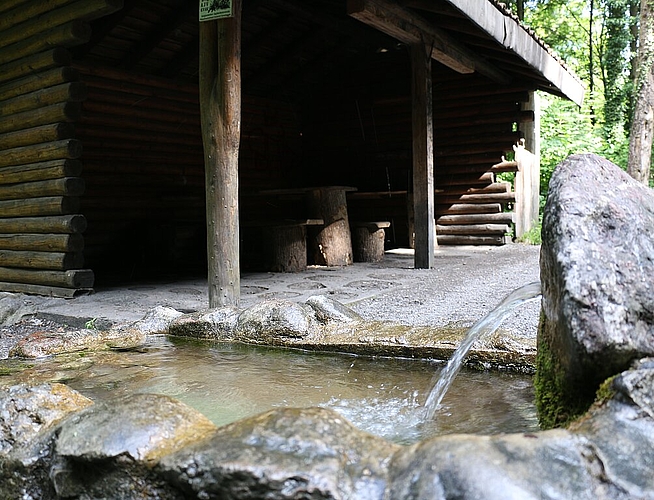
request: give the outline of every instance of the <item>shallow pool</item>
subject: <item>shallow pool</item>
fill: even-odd
[[[19,381],[61,381],[96,401],[136,392],[158,393],[172,396],[197,409],[219,426],[277,407],[297,407],[320,406],[336,410],[360,428],[399,443],[410,443],[436,434],[471,433],[531,432],[538,429],[531,376],[510,373],[461,371],[432,422],[423,422],[423,404],[431,385],[432,377],[443,365],[421,360],[373,358],[331,354],[323,354],[157,337],[140,351],[120,352],[82,353],[29,362],[31,366],[10,377]]]

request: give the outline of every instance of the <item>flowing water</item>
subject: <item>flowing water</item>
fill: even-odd
[[[426,421],[432,420],[446,393],[450,387],[461,367],[466,356],[474,344],[485,336],[493,333],[515,308],[522,304],[538,298],[541,294],[541,282],[534,282],[519,288],[510,294],[489,314],[470,328],[465,337],[453,354],[446,366],[440,373],[434,376],[434,383],[426,401],[424,417]]]
[[[0,360],[0,374],[10,372],[13,364],[21,364],[17,373],[0,377],[0,383],[60,381],[97,401],[132,393],[157,393],[172,396],[197,409],[219,426],[274,408],[320,406],[336,410],[361,429],[400,443],[411,443],[437,434],[470,433],[530,432],[538,429],[531,376],[521,374],[462,371],[438,409],[437,418],[425,423],[423,403],[428,395],[435,366],[433,362],[422,360],[375,358],[305,352],[157,337],[141,352],[117,352],[81,353],[34,361]]]

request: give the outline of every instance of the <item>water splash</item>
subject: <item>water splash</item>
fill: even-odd
[[[524,303],[537,299],[541,294],[541,282],[534,282],[517,289],[510,294],[492,311],[488,315],[471,327],[443,370],[433,378],[433,387],[430,392],[425,403],[425,411],[424,418],[426,422],[432,420],[436,411],[440,405],[445,394],[451,385],[456,375],[460,369],[466,356],[475,342],[496,330],[515,308]]]

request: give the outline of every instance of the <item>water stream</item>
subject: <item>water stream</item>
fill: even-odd
[[[522,304],[539,298],[541,294],[541,282],[534,282],[517,289],[510,294],[492,311],[488,315],[471,327],[443,370],[434,376],[432,388],[425,403],[425,410],[424,417],[426,422],[432,420],[444,397],[462,366],[465,358],[475,342],[494,332],[507,317],[511,314],[514,309]]]

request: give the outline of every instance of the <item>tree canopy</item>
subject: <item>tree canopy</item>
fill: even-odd
[[[594,151],[626,169],[629,156],[629,137],[636,98],[634,83],[642,62],[636,59],[638,43],[639,0],[512,0],[509,5],[539,36],[558,53],[565,62],[585,83],[587,96],[581,109],[568,101],[549,95],[542,95],[541,136],[541,166],[542,170],[541,191],[545,195],[551,172],[568,154]]]

